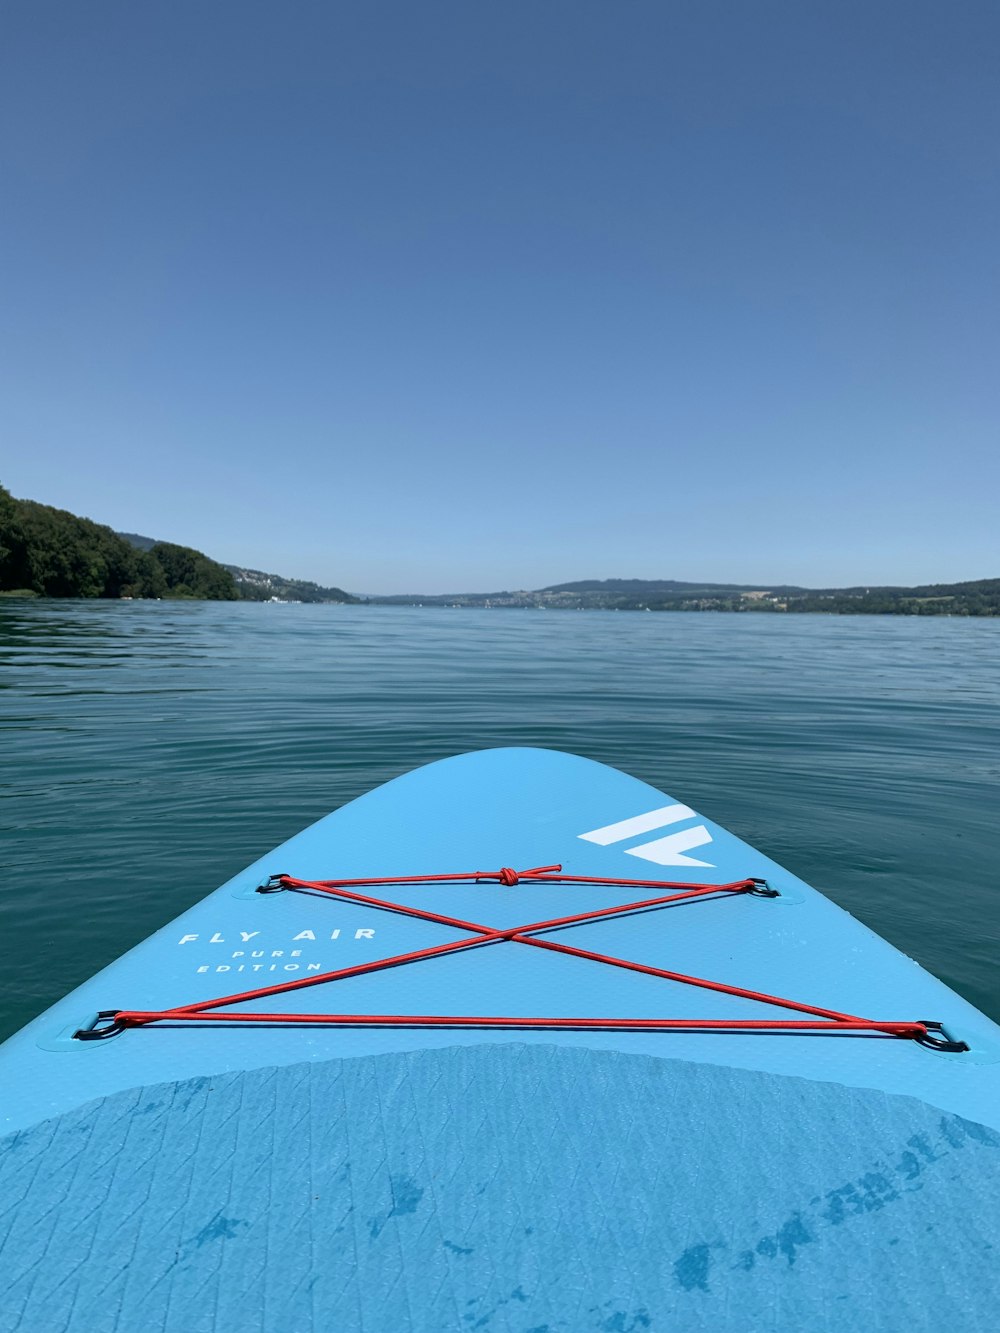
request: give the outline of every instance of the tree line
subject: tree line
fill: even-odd
[[[231,573],[196,549],[159,541],[146,550],[137,549],[107,526],[37,502],[17,499],[0,485],[0,593],[22,592],[51,597],[124,598],[182,598],[236,601],[241,597]]]

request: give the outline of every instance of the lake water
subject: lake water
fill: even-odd
[[[1000,765],[1000,621],[871,617],[445,610],[330,606],[0,601],[0,785],[2,830],[0,1036],[5,1035],[278,842],[372,786],[428,760],[473,748],[524,743],[570,750],[626,769],[726,825],[814,884],[999,1020],[1000,864],[997,781]]]

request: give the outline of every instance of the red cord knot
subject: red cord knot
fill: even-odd
[[[501,885],[508,886],[516,886],[519,882],[519,877],[516,871],[508,867],[502,867],[499,873],[498,878]]]

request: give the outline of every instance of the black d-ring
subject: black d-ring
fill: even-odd
[[[100,1010],[89,1027],[79,1029],[73,1034],[74,1040],[89,1041],[103,1040],[118,1035],[126,1029],[126,1024],[117,1017],[121,1011],[115,1010]]]
[[[750,883],[754,886],[746,892],[752,895],[767,898],[776,898],[780,896],[779,891],[769,885],[766,879],[755,877],[750,877]]]
[[[268,875],[256,888],[256,892],[261,894],[278,892],[283,891],[285,887],[281,880],[287,877],[286,872]]]
[[[966,1042],[952,1039],[942,1023],[928,1020],[917,1020],[926,1030],[924,1035],[915,1037],[916,1042],[921,1045],[933,1050],[952,1052],[965,1052],[971,1049]],[[941,1036],[933,1036],[934,1032]]]

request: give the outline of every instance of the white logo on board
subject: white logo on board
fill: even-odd
[[[318,972],[331,969],[332,957],[323,962],[309,959],[303,950],[316,951],[332,942],[365,941],[375,940],[376,928],[358,928],[344,932],[341,927],[325,928],[318,930],[304,928],[293,934],[272,932],[267,938],[260,929],[249,931],[227,929],[223,931],[186,933],[178,939],[178,946],[192,953],[191,961],[196,973],[261,972]],[[206,945],[215,947],[205,950]]]
[[[625,850],[629,854],[662,865],[677,865],[714,868],[715,864],[686,854],[692,850],[712,842],[712,836],[704,825],[699,824],[664,836]],[[673,824],[697,817],[693,810],[682,804],[673,804],[578,835],[582,839],[603,846],[614,844]]]

